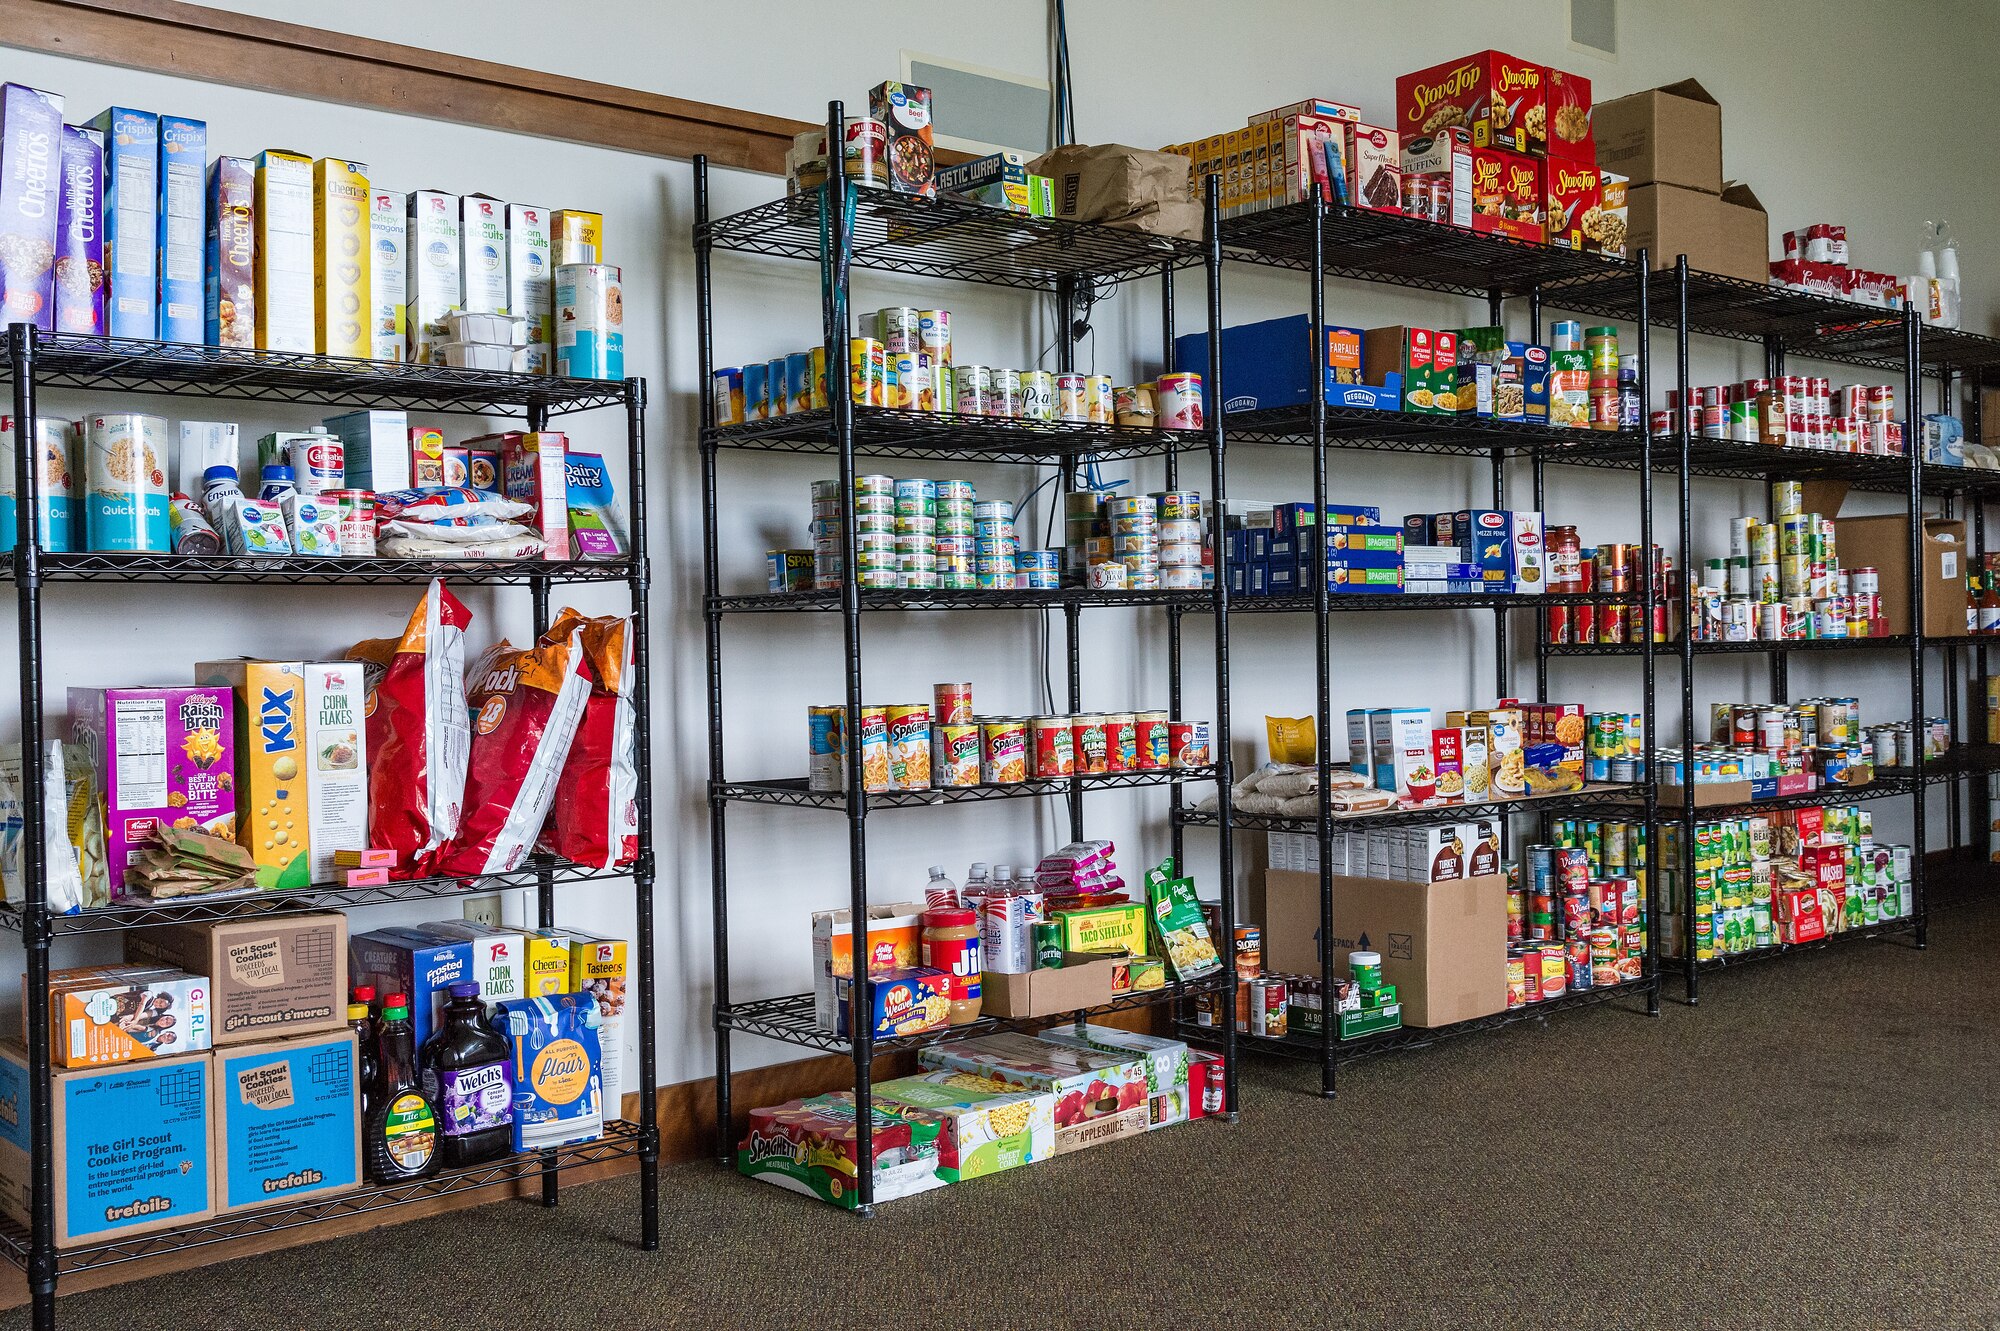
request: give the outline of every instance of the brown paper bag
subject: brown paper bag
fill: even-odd
[[[1201,209],[1188,198],[1189,160],[1177,154],[1143,150],[1115,144],[1063,146],[1029,164],[1030,171],[1053,179],[1054,216],[1064,220],[1119,226],[1151,234],[1198,239],[1201,233]]]

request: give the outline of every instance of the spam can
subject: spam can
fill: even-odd
[[[624,380],[622,275],[619,267],[601,264],[565,264],[556,266],[554,276],[557,374],[569,377],[605,380]]]

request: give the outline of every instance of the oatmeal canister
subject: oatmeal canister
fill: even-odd
[[[87,417],[84,422],[83,453],[86,500],[85,520],[87,548],[94,551],[139,551],[167,553],[171,547],[168,488],[165,467],[168,450],[169,423],[161,417],[130,413],[114,413]]]
[[[568,377],[616,381],[625,378],[623,354],[623,311],[621,271],[618,267],[600,264],[564,264],[554,268],[554,284],[557,374]]]
[[[40,502],[39,523],[42,549],[53,552],[70,552],[75,546],[72,535],[72,498],[74,483],[71,469],[70,430],[67,422],[43,416],[35,420],[33,432],[42,467],[38,479]],[[15,417],[0,415],[0,551],[11,551],[18,543],[19,500],[16,494]]]

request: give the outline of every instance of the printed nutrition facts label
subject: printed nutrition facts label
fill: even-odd
[[[166,700],[117,700],[114,705],[114,731],[112,739],[119,804],[128,808],[164,808],[167,803],[167,747]]]

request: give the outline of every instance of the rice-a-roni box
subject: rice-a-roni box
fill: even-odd
[[[900,1117],[904,1108],[918,1109],[943,1120],[938,1146],[937,1175],[952,1182],[981,1177],[1051,1158],[1055,1152],[1054,1094],[1008,1086],[966,1071],[935,1071],[879,1083],[872,1089],[877,1110]]]

